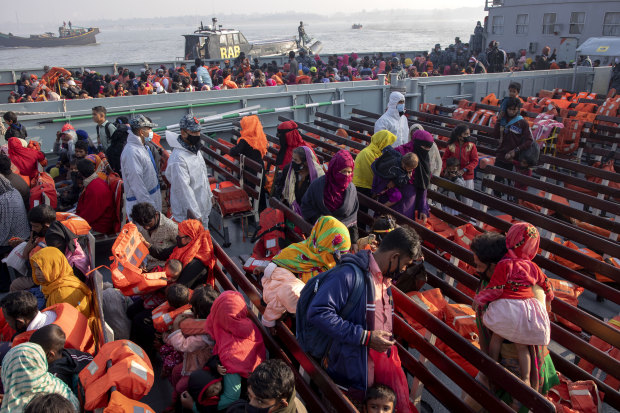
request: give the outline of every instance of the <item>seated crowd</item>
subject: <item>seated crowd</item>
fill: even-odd
[[[9,293],[0,302],[0,355],[4,393],[1,412],[79,412],[79,374],[94,360],[96,315],[88,276],[93,267],[90,231],[118,234],[122,211],[130,220],[117,240],[133,228],[145,252],[139,263],[142,273],[159,275],[147,292],[108,287],[103,292],[102,308],[116,340],[132,340],[152,359],[162,360],[162,375],[168,378],[174,391],[168,412],[306,412],[296,392],[294,372],[282,360],[268,359],[261,329],[254,323],[243,295],[236,291],[217,291],[214,281],[215,252],[208,226],[212,203],[211,182],[201,153],[200,121],[189,115],[180,119],[177,139],[166,138],[171,154],[163,146],[151,120],[141,114],[110,123],[102,106],[92,110],[98,136],[91,137],[67,124],[58,133],[54,151],[59,157],[56,165],[47,165],[45,157],[11,111],[3,117],[10,123],[6,149],[0,157],[0,254],[7,258],[1,267],[0,284]],[[279,151],[274,161],[278,171],[270,194],[314,226],[306,239],[286,246],[253,273],[259,277],[266,306],[261,322],[270,329],[281,319],[294,318],[298,340],[306,353],[315,357],[358,408],[365,412],[414,412],[393,333],[392,284],[402,287],[416,276],[410,269],[423,266],[421,239],[410,227],[399,227],[390,215],[376,216],[370,235],[361,238],[358,230],[359,193],[377,200],[409,218],[425,221],[429,216],[427,193],[433,175],[441,175],[471,189],[478,157],[467,126],[456,126],[442,160],[432,135],[419,125],[407,126],[402,93],[393,92],[385,115],[378,121],[369,145],[354,158],[348,150],[339,150],[322,166],[312,145],[305,142],[296,122],[288,121],[278,126]],[[525,383],[544,393],[554,384],[553,365],[545,349],[549,342],[549,321],[545,304],[538,301],[532,287],[541,286],[548,304],[553,294],[542,271],[532,262],[541,238],[533,225],[516,223],[505,237],[484,235],[474,240],[472,249],[482,281],[476,299],[482,350],[500,362],[500,349],[510,341],[518,355],[518,365],[512,369]],[[244,155],[264,166],[269,144],[256,115],[242,119],[240,136],[230,151],[231,156]],[[51,187],[57,197],[56,210],[32,191],[42,177],[54,178]],[[126,202],[123,212],[114,195],[114,184],[122,179]],[[266,209],[266,195],[259,204],[259,211]],[[539,355],[546,355],[544,365],[537,363]],[[126,269],[111,266],[113,275]]]
[[[421,77],[538,70],[563,69],[573,66],[573,62],[556,61],[556,52],[545,46],[540,55],[528,57],[526,49],[508,53],[499,48],[499,43],[492,40],[484,51],[481,44],[476,48],[462,42],[457,36],[455,43],[442,50],[438,43],[431,52],[423,52],[412,58],[396,53],[360,57],[357,53],[338,55],[330,55],[326,59],[318,55],[309,56],[305,50],[290,52],[288,61],[280,66],[276,61],[261,64],[258,59],[251,60],[242,52],[233,60],[205,62],[198,57],[190,67],[185,62],[176,67],[159,66],[153,69],[147,65],[137,73],[128,68],[116,67],[113,73],[102,74],[92,70],[69,70],[45,66],[41,80],[34,74],[23,72],[16,83],[16,89],[8,98],[8,103],[25,102],[54,101],[62,99],[82,99],[230,89],[300,84],[341,82],[377,79],[378,75],[396,74],[399,79]],[[593,61],[582,55],[577,65],[593,67],[600,65],[600,60]]]

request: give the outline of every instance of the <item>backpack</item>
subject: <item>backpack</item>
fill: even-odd
[[[519,152],[517,156],[518,161],[525,161],[528,166],[530,167],[538,165],[540,154],[540,147],[538,142],[534,141],[528,148],[523,151]]]
[[[30,191],[30,196],[29,200],[31,209],[36,206],[42,204],[50,205],[52,208],[56,209],[58,203],[57,194],[54,181],[48,173],[44,172],[39,172],[37,176],[31,180]]]
[[[119,125],[116,130],[109,139],[110,145],[105,152],[106,157],[110,166],[115,173],[121,174],[121,164],[120,160],[123,149],[127,141],[128,133],[128,127],[125,125]]]
[[[338,266],[333,268],[314,277],[307,282],[300,294],[296,309],[296,314],[300,316],[296,318],[296,337],[303,350],[318,360],[322,360],[327,354],[332,344],[332,340],[322,331],[306,319],[306,315],[314,297],[322,284],[333,272]],[[363,274],[357,265],[347,263],[347,265],[353,268],[355,273],[355,280],[353,289],[339,315],[345,320],[351,316],[353,310],[361,298],[365,290],[365,283]]]

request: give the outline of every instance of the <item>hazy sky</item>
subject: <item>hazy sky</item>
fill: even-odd
[[[80,1],[70,0],[59,3],[46,0],[31,0],[25,2],[2,0],[2,16],[0,21],[14,21],[16,14],[20,23],[48,23],[54,26],[64,20],[71,20],[78,25],[80,21],[90,21],[102,19],[177,16],[197,14],[195,15],[207,16],[217,14],[246,13],[282,13],[291,10],[291,17],[296,20],[295,12],[325,14],[340,12],[355,12],[364,9],[368,11],[379,9],[437,9],[467,7],[484,7],[484,0],[439,0],[427,1],[393,0],[383,3],[372,0],[339,1],[327,0],[316,0],[295,3],[289,2],[264,2],[249,0],[236,0],[232,2],[196,0],[184,0],[180,2],[172,2],[168,0],[131,1],[123,0],[110,0]],[[175,9],[174,5],[182,6]]]

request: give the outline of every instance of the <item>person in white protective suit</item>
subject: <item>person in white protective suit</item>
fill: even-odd
[[[121,154],[121,169],[126,199],[126,213],[129,218],[133,207],[136,203],[145,202],[152,204],[156,210],[161,212],[162,208],[162,200],[159,182],[154,158],[150,150],[145,144],[147,140],[152,139],[152,128],[157,126],[141,114],[130,117],[130,129],[128,132],[127,142]]]
[[[387,130],[396,135],[397,139],[393,146],[399,146],[409,142],[409,128],[407,118],[404,114],[405,110],[405,98],[403,94],[399,92],[392,92],[389,97],[388,108],[386,112],[376,121],[374,128],[374,134],[382,130]]]
[[[201,153],[200,126],[199,120],[191,115],[185,115],[179,123],[181,132],[174,140],[173,134],[167,133],[167,140],[173,150],[168,162],[165,174],[170,184],[170,203],[173,219],[179,223],[187,219],[195,219],[201,221],[205,229],[208,229],[209,216],[212,208],[212,197],[206,165]]]

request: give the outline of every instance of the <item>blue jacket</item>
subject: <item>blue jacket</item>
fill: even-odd
[[[335,269],[337,276],[330,276],[317,292],[308,309],[307,319],[334,340],[327,356],[327,362],[325,367],[329,376],[340,386],[366,391],[368,380],[368,344],[370,336],[370,331],[374,331],[374,285],[369,268],[369,257],[370,251],[365,250],[354,254],[348,254],[343,256],[340,263]],[[359,266],[365,277],[365,293],[359,303],[354,309],[348,320],[342,319],[339,314],[346,304],[347,299],[353,288],[355,272],[348,266],[342,264],[349,263]]]

